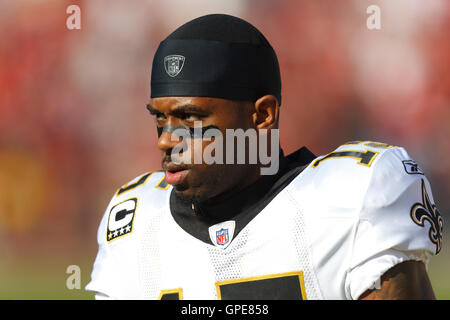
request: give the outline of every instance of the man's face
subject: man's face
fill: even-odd
[[[203,139],[197,136],[186,139],[181,138],[173,132],[174,128],[194,128],[194,123],[198,124],[200,120],[202,128],[214,128],[220,131],[225,141],[226,129],[241,129],[246,130],[255,126],[254,121],[255,110],[253,102],[238,102],[224,99],[200,97],[163,97],[150,99],[149,109],[156,118],[156,122],[159,132],[158,147],[163,154],[162,167],[166,172],[166,181],[174,186],[175,191],[181,196],[199,201],[220,199],[247,185],[246,181],[251,181],[255,176],[255,165],[245,164],[226,164],[224,160],[222,164],[216,163],[206,164],[203,157],[206,146],[220,141],[216,139]],[[180,142],[185,144],[180,152]],[[223,159],[226,155],[225,148],[223,148]],[[173,152],[178,144],[177,154]],[[197,163],[200,158],[202,163]]]

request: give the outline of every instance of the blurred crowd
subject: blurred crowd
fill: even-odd
[[[156,128],[145,108],[150,92],[149,85],[152,57],[160,41],[179,25],[201,15],[220,12],[240,16],[258,27],[267,37],[278,54],[283,83],[280,131],[282,146],[288,154],[304,144],[317,154],[323,154],[350,140],[373,140],[404,146],[425,172],[432,184],[434,197],[442,214],[449,219],[450,167],[450,47],[450,2],[444,0],[422,1],[299,0],[153,1],[98,0],[72,1],[50,0],[45,1],[3,0],[0,4],[0,243],[0,249],[13,248],[96,246],[95,233],[103,211],[116,189],[141,173],[160,168],[160,155],[156,147]],[[81,7],[81,30],[68,30],[66,7],[75,3]],[[369,4],[377,4],[381,10],[381,30],[369,30],[366,25]]]

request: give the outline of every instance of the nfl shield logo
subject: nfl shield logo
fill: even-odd
[[[228,233],[228,229],[225,229],[223,228],[217,231],[216,232],[216,240],[218,245],[225,245],[228,243],[229,239]]]
[[[178,75],[181,71],[183,67],[185,59],[185,57],[181,55],[169,55],[164,58],[164,63],[165,69],[167,73],[170,77],[174,77]]]

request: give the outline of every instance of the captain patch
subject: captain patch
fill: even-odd
[[[106,237],[108,242],[120,237],[124,236],[132,232],[134,218],[137,205],[137,198],[131,198],[112,207],[109,214],[108,220]]]

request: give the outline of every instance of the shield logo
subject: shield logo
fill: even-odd
[[[208,230],[211,242],[215,246],[224,249],[228,247],[231,243],[233,239],[235,228],[236,223],[232,220],[226,221],[210,226]]]
[[[185,57],[181,55],[169,55],[164,58],[164,64],[166,72],[170,77],[174,77],[178,75],[181,71],[184,65]]]
[[[229,239],[228,233],[228,229],[221,228],[220,230],[216,231],[216,241],[218,245],[225,245],[228,243]]]

